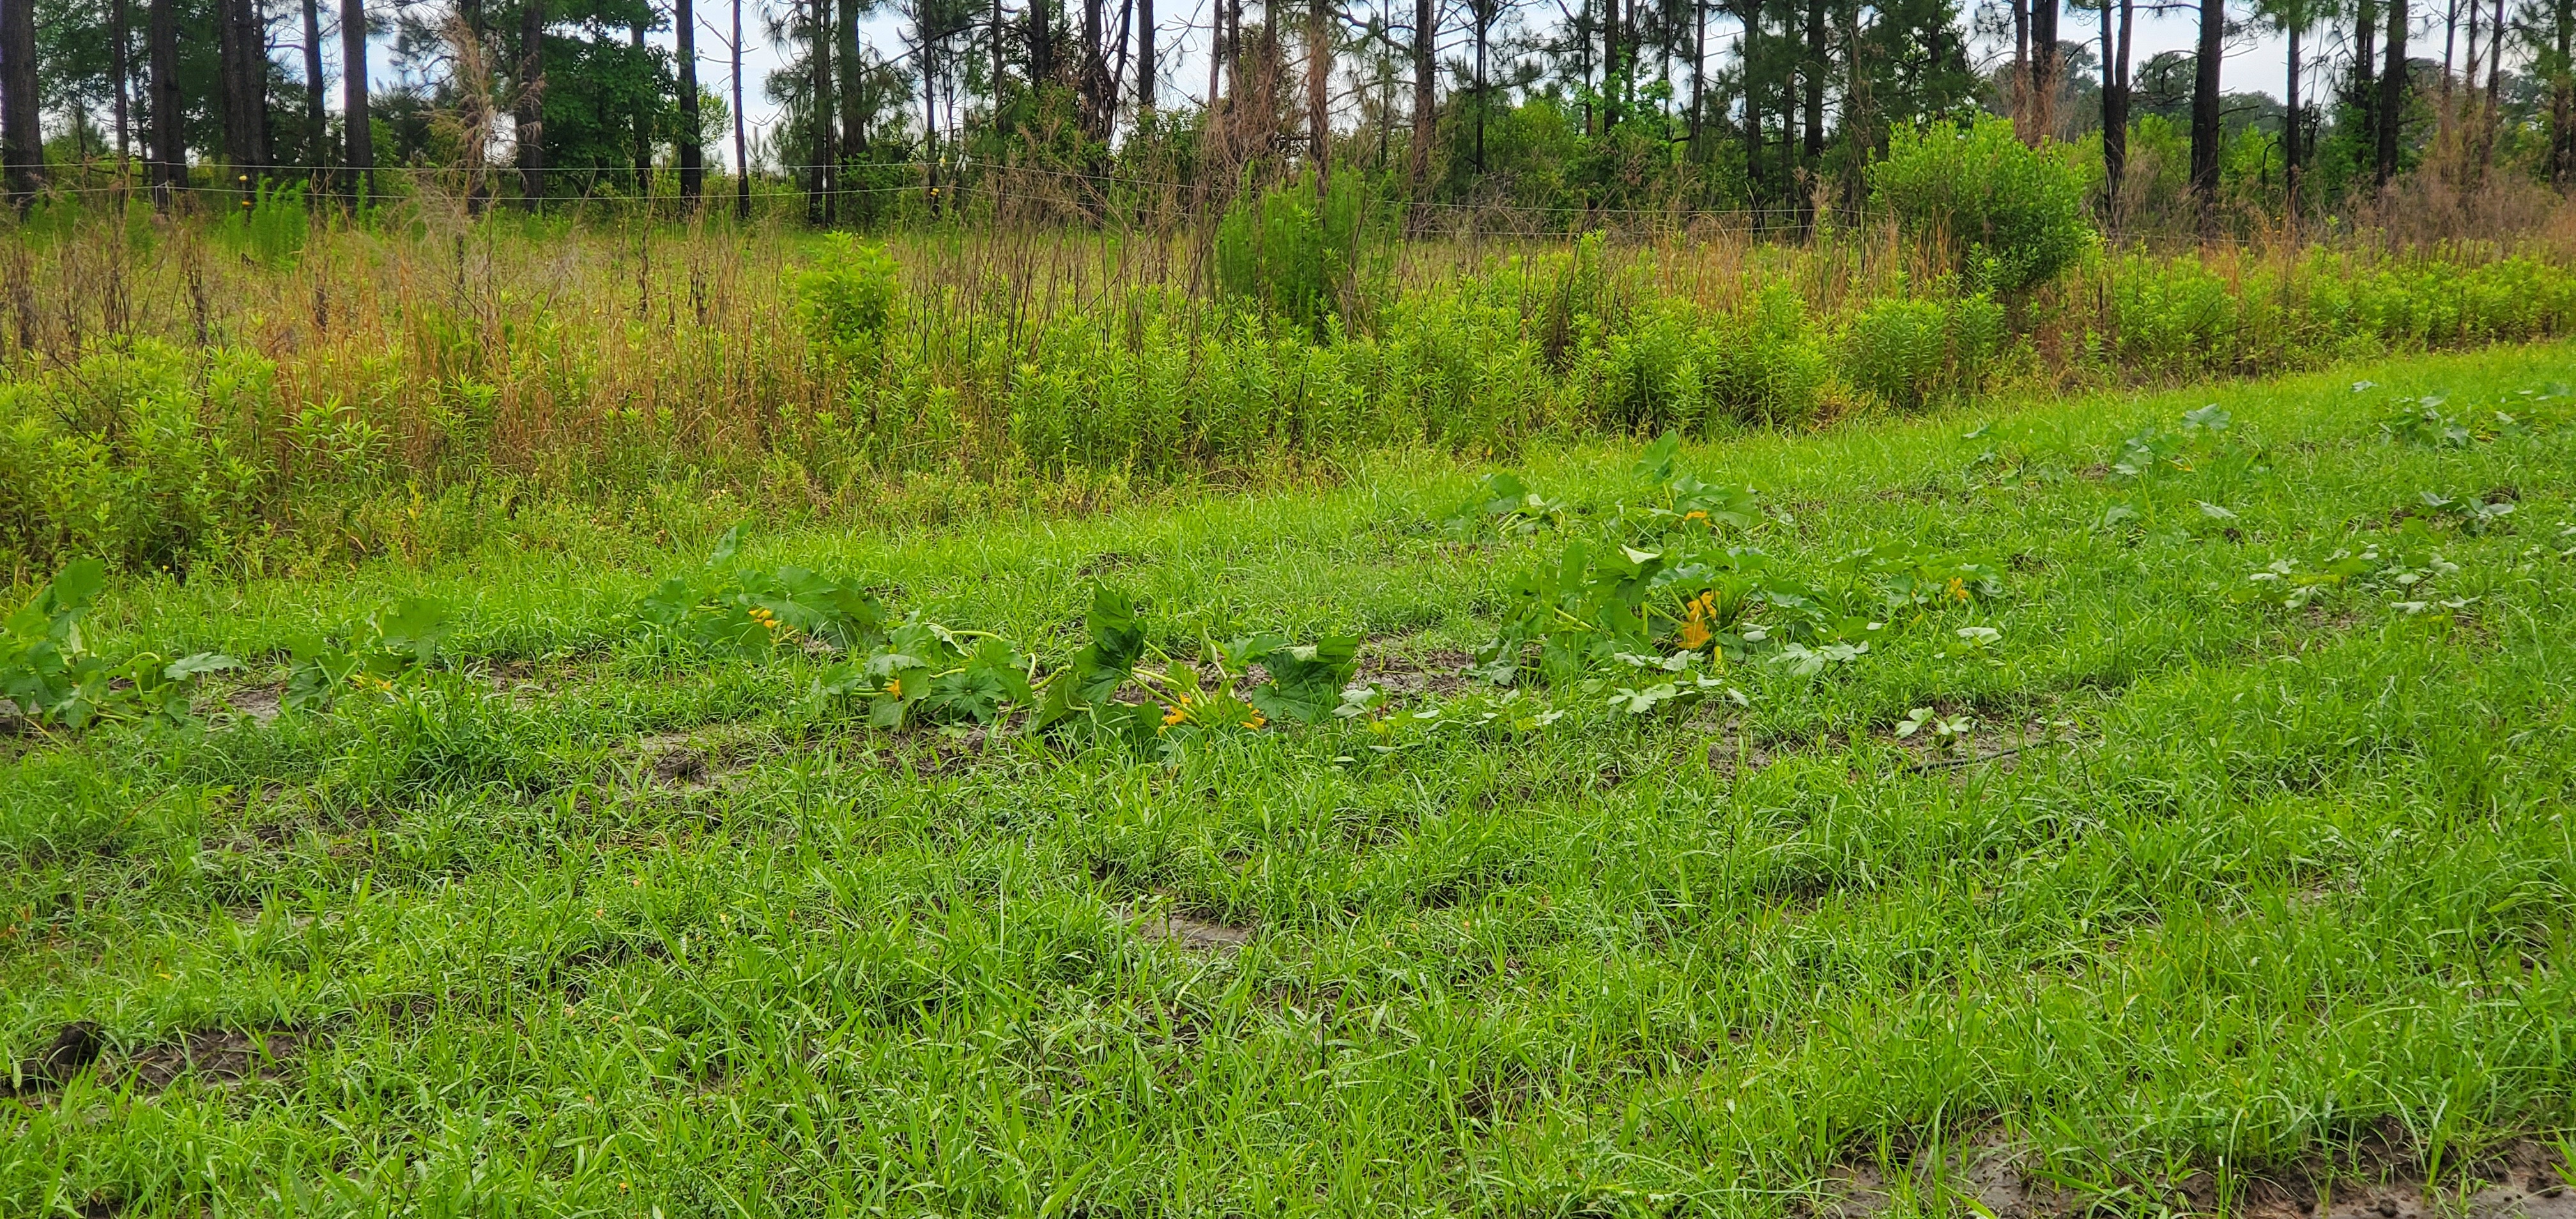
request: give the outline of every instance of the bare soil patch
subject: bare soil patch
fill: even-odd
[[[1193,918],[1160,909],[1140,916],[1124,911],[1120,912],[1139,937],[1161,941],[1187,950],[1207,952],[1235,952],[1250,942],[1254,935],[1254,930]]]
[[[1473,664],[1473,656],[1455,649],[1434,649],[1410,655],[1365,651],[1359,660],[1354,680],[1361,684],[1377,684],[1392,698],[1406,698],[1424,695],[1449,696],[1465,691],[1473,682],[1465,671]]]
[[[294,1029],[247,1032],[218,1028],[187,1033],[181,1040],[145,1048],[123,1064],[123,1074],[141,1087],[162,1091],[184,1076],[215,1083],[233,1083],[249,1079],[272,1080],[282,1078],[304,1049],[305,1035]]]
[[[2576,1189],[2569,1188],[2566,1159],[2547,1145],[2523,1139],[2472,1165],[2464,1175],[2434,1185],[2402,1154],[2386,1148],[2358,1163],[2335,1165],[2317,1160],[2241,1177],[2223,1192],[2217,1179],[2205,1171],[2176,1182],[2143,1182],[2114,1194],[2062,1188],[2047,1176],[2027,1150],[1986,1138],[1943,1161],[1937,1174],[1928,1163],[1887,1168],[1870,1160],[1850,1158],[1829,1175],[1828,1199],[1807,1211],[1818,1219],[1870,1219],[1893,1212],[1909,1194],[1925,1212],[1984,1212],[2002,1219],[2064,1219],[2097,1214],[2148,1213],[2227,1214],[2256,1219],[2576,1219]]]
[[[752,732],[725,725],[714,725],[687,732],[667,732],[641,736],[634,750],[643,767],[637,777],[643,785],[686,792],[700,791],[720,785],[731,772],[747,765],[765,750],[765,743]]]

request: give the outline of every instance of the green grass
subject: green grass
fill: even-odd
[[[286,639],[414,592],[457,606],[461,665],[396,700],[207,731],[110,726],[69,741],[20,738],[0,775],[0,1049],[25,1077],[63,1024],[98,1021],[109,1049],[90,1070],[0,1104],[0,1213],[751,1214],[1792,1213],[1839,1164],[1982,1140],[2139,1214],[2196,1172],[2219,1191],[2358,1150],[2441,1181],[2507,1140],[2566,1129],[2576,1080],[2576,833],[2565,821],[2576,765],[2572,400],[2518,396],[2572,376],[2565,347],[2366,366],[2275,385],[2093,398],[1685,449],[1701,478],[1752,482],[1771,515],[1746,541],[1806,570],[1865,543],[1903,539],[1984,554],[2008,571],[2000,601],[1921,624],[1818,676],[1739,668],[1749,709],[1637,720],[1575,686],[1535,692],[1566,717],[1527,736],[1450,734],[1389,754],[1353,724],[1190,739],[1163,761],[1061,741],[884,734],[795,710],[818,661],[675,661],[625,616],[632,599],[700,553],[607,541],[582,554],[510,552],[298,582],[131,583],[114,591],[99,628],[112,646],[219,647],[274,670]],[[907,608],[1063,655],[1095,577],[1134,591],[1165,647],[1247,630],[1368,631],[1371,661],[1421,667],[1490,635],[1505,581],[1577,536],[1610,537],[1634,445],[1534,450],[1517,471],[1580,509],[1559,532],[1459,538],[1438,523],[1482,473],[1422,455],[1381,458],[1326,492],[1182,499],[1102,518],[1006,521],[964,532],[755,534],[752,558],[859,575]],[[2434,528],[2450,571],[2407,591],[2341,587],[2294,611],[2238,595],[2276,558],[2304,571],[2379,540],[2427,493],[2518,502],[2496,529]],[[2135,483],[2115,476],[2122,438],[2216,400],[2235,418],[2216,458]],[[2391,397],[2438,391],[2463,420],[2509,409],[2539,425],[2449,449],[2384,434]],[[211,1031],[290,1034],[263,1069],[144,1072]],[[1891,730],[1920,705],[1972,717],[1988,761],[1955,765]],[[1158,935],[1164,913],[1250,933],[1240,947]],[[654,756],[683,742],[708,759],[707,782],[658,775]],[[1957,624],[1999,629],[1990,657],[1945,655]]]

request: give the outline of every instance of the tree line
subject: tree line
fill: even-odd
[[[361,204],[405,187],[378,172],[455,174],[475,206],[617,196],[704,204],[711,162],[752,168],[722,175],[733,209],[749,214],[756,179],[792,188],[815,223],[857,223],[976,210],[1093,218],[1121,208],[1206,204],[1258,179],[1360,173],[1375,190],[1422,208],[1520,208],[1581,222],[1621,211],[1740,210],[1785,225],[1861,201],[1865,173],[1897,130],[1998,112],[2027,140],[2087,142],[2105,205],[2161,191],[2207,227],[2232,203],[2294,213],[2373,195],[2418,169],[2476,181],[2495,171],[2564,186],[2576,169],[2576,0],[2146,0],[2197,20],[2193,50],[2136,56],[2137,0],[1822,0],[1204,0],[1187,13],[1150,0],[855,0],[628,0],[0,0],[0,159],[16,200],[107,176],[140,184],[161,206],[288,185]],[[2226,91],[2227,46],[2260,35],[2285,54],[2285,97]],[[744,118],[746,38],[766,39],[778,67],[757,84],[780,118],[755,139]],[[376,66],[396,70],[401,85],[371,89]]]

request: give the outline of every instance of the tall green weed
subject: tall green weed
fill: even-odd
[[[1365,193],[1358,173],[1334,174],[1319,193],[1312,175],[1241,197],[1227,209],[1216,230],[1213,256],[1216,281],[1225,292],[1320,335],[1356,301],[1364,240]]]
[[[2062,145],[2031,148],[2016,138],[2008,120],[1987,117],[1963,131],[1947,123],[1893,134],[1888,157],[1869,170],[1875,199],[1908,234],[1944,252],[1954,270],[1980,288],[2008,298],[2048,282],[2086,255],[2100,240],[2084,210],[2085,176]]]
[[[268,267],[288,266],[301,256],[311,235],[311,216],[306,200],[307,184],[302,182],[279,183],[263,180],[254,187],[252,198],[241,200],[224,216],[218,231],[225,242],[244,256]]]
[[[148,339],[124,350],[101,351],[41,379],[0,380],[0,471],[11,472],[0,480],[0,566],[49,562],[57,556],[104,555],[129,568],[179,568],[220,555],[258,528],[259,508],[277,465],[260,441],[276,410],[273,363],[252,353],[217,347],[193,353]]]
[[[2295,259],[2108,256],[2023,299],[2019,320],[1964,276],[1864,278],[1842,295],[1827,252],[1740,262],[1615,256],[1596,238],[1378,291],[1365,318],[1311,315],[1152,282],[1064,292],[1033,308],[952,293],[908,297],[885,250],[843,241],[786,270],[801,282],[736,331],[655,319],[590,326],[525,286],[503,285],[486,300],[424,293],[377,335],[265,346],[116,338],[0,372],[0,570],[27,575],[88,555],[128,568],[181,567],[276,551],[279,559],[451,545],[485,512],[581,515],[578,507],[725,490],[768,508],[810,513],[935,500],[937,517],[974,509],[1001,483],[1070,495],[1212,477],[1234,479],[1368,449],[1422,445],[1501,457],[1536,435],[1804,426],[1857,406],[1910,411],[1970,399],[2033,373],[2064,382],[2122,382],[2306,367],[2341,358],[2538,338],[2576,331],[2576,272],[2542,258],[2388,257],[2320,250]]]

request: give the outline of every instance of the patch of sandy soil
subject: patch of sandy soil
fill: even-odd
[[[2156,1213],[2244,1216],[2248,1219],[2576,1219],[2576,1194],[2564,1174],[2576,1172],[2556,1150],[2530,1139],[2514,1143],[2438,1186],[2430,1185],[2404,1156],[2383,1155],[2379,1161],[2337,1166],[2314,1162],[2243,1178],[2222,1196],[2218,1182],[2207,1173],[2156,1186],[2137,1186],[2111,1194],[2064,1188],[2040,1171],[2028,1152],[1989,1139],[1953,1156],[1938,1176],[1924,1168],[1891,1172],[1869,1160],[1849,1159],[1830,1175],[1826,1201],[1805,1209],[1813,1219],[1870,1219],[1897,1212],[1910,1196],[1913,1213],[1989,1214],[1999,1219],[2073,1219],[2078,1216]]]

